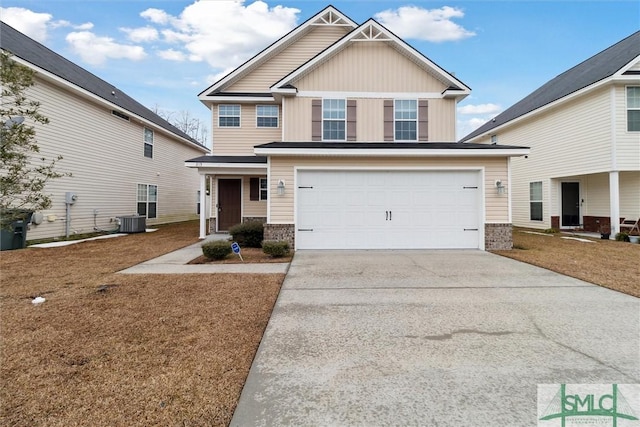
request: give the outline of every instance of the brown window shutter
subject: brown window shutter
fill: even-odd
[[[428,100],[418,100],[418,134],[419,132],[418,139],[420,141],[428,141]]]
[[[346,137],[347,141],[356,141],[356,119],[357,115],[356,108],[356,100],[347,100],[346,107],[347,105],[347,122]]]
[[[250,200],[253,201],[257,201],[259,200],[260,190],[260,183],[259,178],[250,178]]]
[[[322,99],[313,99],[312,102],[312,141],[322,141]]]
[[[384,141],[394,141],[394,100],[384,100]]]

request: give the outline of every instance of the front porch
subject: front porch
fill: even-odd
[[[620,231],[620,223],[625,219],[640,217],[640,172],[636,171],[614,172],[602,173],[553,178],[550,181],[550,215],[551,227],[563,230],[583,230],[589,232],[599,233],[603,229],[609,228],[612,237]]]

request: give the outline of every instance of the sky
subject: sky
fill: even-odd
[[[146,106],[177,115],[187,112],[210,126],[210,113],[196,95],[239,65],[330,4],[359,24],[372,17],[471,88],[472,94],[458,104],[457,138],[463,137],[556,76],[630,35],[640,29],[640,0],[567,1],[476,0],[469,1],[397,0],[351,1],[201,0],[1,0],[0,19],[125,92]]]

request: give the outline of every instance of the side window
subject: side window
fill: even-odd
[[[149,219],[157,218],[157,199],[158,191],[156,185],[138,184],[137,187],[137,211],[138,215],[145,216]]]
[[[322,106],[322,139],[326,141],[345,141],[346,137],[346,101],[343,99],[323,99]]]
[[[149,158],[153,158],[154,133],[153,130],[149,129],[145,127],[143,133],[144,131],[144,156]]]
[[[417,100],[395,100],[394,107],[394,121],[395,141],[417,141]]]
[[[268,192],[267,179],[265,178],[260,178],[260,200],[267,200],[268,196]]]
[[[278,126],[278,105],[256,105],[256,127],[277,128]]]
[[[627,119],[627,131],[632,132],[636,132],[640,131],[640,86],[626,87]]]
[[[542,182],[530,182],[530,219],[534,221],[543,221],[543,212],[542,189]]]
[[[240,127],[240,119],[241,109],[240,105],[218,105],[219,127]]]

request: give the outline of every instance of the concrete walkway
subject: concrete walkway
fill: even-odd
[[[186,264],[202,255],[201,245],[207,241],[216,240],[225,240],[229,238],[229,234],[212,234],[202,241],[197,243],[123,270],[118,273],[125,274],[166,274],[213,273],[252,273],[261,274],[265,273],[286,274],[290,263],[250,263],[228,264]]]
[[[537,401],[537,385],[567,383],[636,384],[640,382],[640,299],[483,251],[297,251],[242,391],[242,395],[230,426],[440,426],[507,427],[561,425],[559,420],[537,423],[550,402]],[[629,402],[639,400],[639,394],[626,397]]]

